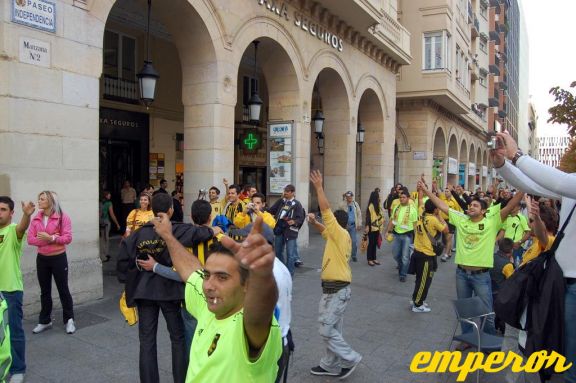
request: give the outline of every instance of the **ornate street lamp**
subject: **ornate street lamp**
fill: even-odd
[[[362,124],[359,119],[357,126],[357,131],[356,142],[359,144],[363,144],[364,142],[364,138],[365,130]]]
[[[260,97],[259,97],[256,85],[252,90],[252,94],[250,99],[248,103],[249,108],[250,120],[256,122],[260,120],[260,114],[263,103]],[[258,78],[257,77],[257,49],[259,42],[258,40],[253,41],[254,49],[254,79]]]
[[[154,68],[150,59],[149,42],[150,19],[151,11],[151,0],[148,0],[147,28],[146,31],[146,45],[147,57],[141,70],[137,75],[139,81],[140,91],[140,101],[148,108],[155,98],[156,83],[159,77],[158,72]]]

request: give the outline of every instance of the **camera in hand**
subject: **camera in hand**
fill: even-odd
[[[497,148],[498,140],[496,135],[494,134],[489,134],[489,139],[487,143],[487,147],[492,150]]]

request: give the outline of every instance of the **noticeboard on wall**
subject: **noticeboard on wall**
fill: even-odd
[[[149,176],[150,184],[155,187],[159,186],[160,182],[164,177],[165,169],[165,157],[164,153],[149,153]]]
[[[294,184],[293,179],[294,175],[293,158],[293,121],[284,121],[280,122],[267,123],[268,129],[268,178],[269,182],[268,189],[268,194],[275,195],[282,194],[285,186],[289,184]]]

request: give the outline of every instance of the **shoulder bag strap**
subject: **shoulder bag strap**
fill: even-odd
[[[550,253],[555,253],[561,241],[564,236],[564,231],[568,224],[576,207],[576,203],[572,208],[562,227],[559,232],[558,232],[552,245],[550,249]]]
[[[426,226],[425,216],[423,214],[422,219],[422,224],[427,235],[429,239],[431,244],[434,245],[436,242],[435,238],[431,236],[431,235],[428,230]]]

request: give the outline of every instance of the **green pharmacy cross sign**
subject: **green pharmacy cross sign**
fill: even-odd
[[[253,151],[258,150],[261,146],[261,144],[262,138],[260,133],[251,132],[246,134],[245,134],[241,140],[241,145],[244,150],[249,151]]]

